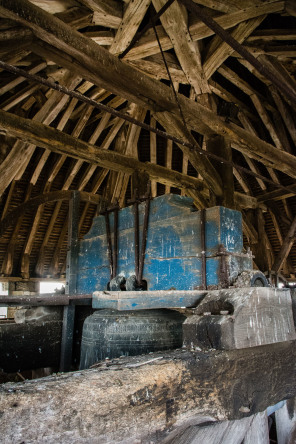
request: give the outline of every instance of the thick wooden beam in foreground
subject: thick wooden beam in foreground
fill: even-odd
[[[139,357],[119,359],[110,365],[104,363],[98,368],[71,373],[23,383],[2,385],[0,389],[1,420],[0,425],[1,436],[5,436],[8,442],[91,442],[94,438],[103,443],[135,442],[137,438],[141,443],[160,442],[175,428],[193,426],[203,416],[209,416],[218,420],[243,418],[265,410],[268,406],[296,395],[295,372],[296,352],[295,341],[291,341],[241,350],[227,351],[210,351],[206,352],[179,350],[164,353],[160,352]]]

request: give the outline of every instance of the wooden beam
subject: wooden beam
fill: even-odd
[[[255,250],[255,261],[260,270],[265,271],[270,270],[274,259],[273,252],[268,238],[265,229],[265,220],[261,207],[256,210],[257,221],[258,239],[258,243]]]
[[[27,200],[16,208],[7,214],[0,223],[0,236],[2,236],[6,230],[16,222],[19,217],[23,215],[27,211],[29,211],[47,203],[66,200],[70,200],[72,195],[72,191],[66,190],[59,191],[54,191],[37,196],[33,198]],[[101,196],[94,194],[86,192],[81,192],[81,201],[91,203],[97,205],[101,201]]]
[[[194,168],[198,171],[203,178],[207,186],[212,190],[215,195],[222,195],[222,186],[221,179],[210,161],[196,150],[178,144],[178,145],[191,163]],[[180,139],[193,144],[195,146],[199,147],[197,143],[186,126],[180,120],[176,118],[168,112],[154,113],[155,119],[165,128],[167,132]]]
[[[233,167],[227,164],[223,165],[222,162],[215,162],[216,169],[219,173],[221,178],[223,193],[222,197],[217,197],[214,199],[213,205],[220,205],[224,206],[228,208],[234,208],[234,188]],[[228,161],[232,161],[232,152],[231,145],[223,137],[219,136],[213,136],[206,139],[206,144],[208,152],[214,153],[218,155]]]
[[[118,203],[120,207],[124,206],[126,190],[127,190],[130,175],[123,172],[113,172],[108,176],[107,191],[111,195],[106,200],[110,203],[114,204]],[[140,134],[140,128],[135,125],[130,123],[126,131],[121,132],[122,136],[115,146],[115,151],[138,159],[138,141]],[[146,110],[133,104],[130,104],[128,113],[139,121],[144,121],[146,113]]]
[[[293,184],[288,187],[295,191],[294,192],[294,193],[285,192],[284,190],[276,190],[262,194],[257,196],[259,202],[266,202],[270,200],[281,200],[285,198],[285,199],[293,196],[296,195],[296,185],[294,184]]]
[[[286,0],[286,4],[285,6],[286,12],[292,16],[296,17],[296,9],[295,4],[293,0]]]
[[[247,3],[251,3],[249,2],[240,2],[237,0],[207,0],[194,0],[195,2],[199,4],[217,11],[226,13],[231,12],[242,9],[242,5],[240,3],[244,4]]]
[[[43,213],[43,205],[38,207],[38,208],[32,223],[31,229],[23,249],[23,253],[21,259],[21,274],[23,278],[29,279],[30,273],[30,256],[34,242],[36,233]],[[83,129],[93,109],[89,105],[81,115],[73,131],[74,136],[78,137]],[[50,154],[50,150],[46,150],[43,154],[35,170],[31,179],[31,183],[35,185],[43,167]],[[76,174],[79,170],[83,162],[79,159],[73,167],[73,169],[68,175],[64,185],[63,189],[67,189],[72,182]],[[58,129],[62,129],[66,123],[65,115],[69,116],[69,113],[73,105],[72,100],[67,110],[58,125]],[[44,192],[49,191],[51,186],[52,181],[48,180],[44,187]],[[60,203],[56,205],[54,212],[55,212],[56,208],[62,204]],[[79,78],[74,80],[77,84]],[[54,100],[54,94],[51,99]],[[53,116],[48,118],[52,120]],[[50,175],[52,176],[53,171]]]
[[[200,416],[206,416],[212,420],[242,419],[263,411],[269,406],[296,394],[296,388],[294,383],[296,351],[295,341],[291,341],[240,350],[220,351],[210,350],[205,352],[197,351],[178,350],[169,352],[160,352],[142,356],[117,359],[107,365],[103,362],[97,368],[15,384],[10,383],[2,386],[0,396],[2,415],[0,426],[1,436],[6,436],[13,442],[23,441],[27,442],[40,440],[40,436],[45,436],[48,441],[63,442],[70,437],[71,441],[81,441],[81,430],[83,430],[83,440],[90,440],[95,436],[99,436],[107,443],[118,443],[123,440],[130,442],[165,442],[174,437],[177,432],[199,423]]]
[[[215,18],[217,23],[226,30],[234,27],[242,22],[265,14],[269,14],[283,12],[285,5],[285,1],[269,1],[256,5],[250,5],[245,9],[235,11],[228,14],[222,14]],[[126,58],[130,60],[149,56],[160,52],[154,33],[149,30],[129,52]],[[189,30],[190,36],[193,41],[201,40],[207,37],[214,35],[214,31],[210,30],[201,20],[197,19],[190,25]],[[173,45],[169,37],[161,27],[158,27],[157,30],[163,50],[167,50],[172,49]]]
[[[263,123],[267,129],[274,143],[279,150],[289,151],[282,144],[281,140],[278,135],[274,127],[273,123],[266,110],[261,102],[261,100],[255,95],[251,95],[251,99],[253,102],[255,108],[259,115],[262,120]]]
[[[279,29],[275,28],[277,29],[261,29],[255,30],[252,34],[247,40],[247,42],[256,42],[260,43],[265,42],[279,40],[279,41],[284,40],[284,41],[289,40],[296,40],[296,34],[295,29]]]
[[[20,103],[41,87],[38,85],[29,85],[24,88],[16,94],[4,101],[1,105],[1,109],[7,111],[11,109]]]
[[[80,0],[80,3],[84,4],[88,8],[94,12],[92,20],[94,24],[104,26],[111,28],[119,28],[122,18],[122,8],[119,2],[112,0]]]
[[[49,239],[61,206],[60,202],[55,205],[44,237],[43,238],[41,247],[40,247],[35,269],[36,274],[40,276],[44,275],[44,257],[46,249],[47,244]],[[77,103],[77,99],[72,99],[67,107],[58,124],[57,127],[58,130],[63,130],[73,110]],[[49,191],[52,183],[58,173],[63,165],[67,157],[66,155],[62,155],[56,162],[47,180],[48,190]],[[63,191],[65,188],[63,185]]]
[[[33,30],[37,37],[44,41],[44,45],[51,48],[51,54],[54,59],[73,70],[78,71],[84,78],[132,101],[140,105],[158,112],[168,109],[179,120],[179,110],[172,91],[165,85],[145,76],[119,60],[94,43],[54,17],[24,0],[0,0],[1,13],[24,24]],[[209,110],[195,102],[179,94],[178,98],[188,126],[204,134],[210,135],[216,133],[235,141],[239,150],[262,157],[262,163],[266,158],[270,162],[274,163],[275,167],[289,174],[295,175],[296,167],[296,160],[293,156],[289,156],[289,161],[283,154],[279,155],[274,147],[251,135],[239,127],[231,123],[226,123]],[[277,4],[276,10],[283,7],[283,2],[274,2],[269,4],[264,3],[264,7],[273,8]]]
[[[159,54],[155,54],[157,55],[150,56],[144,59],[134,60],[131,61],[127,60],[128,64],[134,67],[138,70],[155,79],[165,79],[169,80],[169,76],[165,67],[162,56]],[[183,71],[180,65],[178,60],[175,55],[167,52],[165,52],[164,55],[169,71],[171,77],[174,83],[176,82],[186,84],[189,82]]]
[[[124,171],[129,174],[136,170],[147,172],[151,178],[159,181],[159,182],[180,188],[190,188],[203,190],[204,186],[203,181],[154,164],[148,162],[144,163],[140,162],[132,157],[123,155],[115,152],[100,148],[75,138],[55,129],[42,124],[18,117],[11,114],[0,111],[0,128],[4,129],[14,136],[60,154],[65,154],[71,157],[85,161],[106,168],[116,171]]]
[[[173,143],[171,140],[167,140],[166,149],[165,164],[166,168],[171,169],[172,169],[172,161],[173,147]],[[170,188],[172,188],[168,185],[166,185],[165,189],[165,193],[168,194],[170,193]]]
[[[295,240],[296,226],[296,217],[295,217],[282,244],[280,251],[275,259],[273,264],[271,268],[271,270],[277,273],[279,272],[293,245]]]
[[[68,234],[68,248],[66,274],[66,281],[65,294],[77,294],[77,276],[78,268],[79,246],[79,233],[78,233],[80,209],[80,192],[76,190],[71,193],[72,195],[69,203]],[[75,316],[75,305],[70,302],[68,306],[64,306],[63,311],[63,322],[61,344],[60,367],[60,372],[71,371],[72,361],[72,354]]]
[[[144,17],[151,2],[151,0],[135,0],[128,3],[127,7],[124,13],[118,29],[115,36],[112,44],[109,49],[110,53],[118,55],[120,54],[128,47],[136,33]]]
[[[173,45],[174,50],[187,79],[189,84],[193,86],[196,94],[206,93],[210,92],[209,86],[202,68],[201,57],[199,49],[196,43],[194,43],[189,32],[188,25],[188,16],[186,8],[181,4],[175,0],[160,18],[161,22]],[[165,5],[166,0],[152,0],[157,13]]]
[[[21,83],[26,80],[24,77],[19,77],[14,79],[0,88],[0,95],[4,94],[14,88]],[[44,69],[47,65],[45,61],[44,63],[43,61],[28,69],[28,73],[33,74],[35,74],[39,72]]]
[[[57,243],[56,244],[54,253],[50,264],[49,271],[52,276],[57,276],[60,272],[60,261],[59,263],[61,249],[64,243],[65,237],[67,233],[68,227],[68,214],[64,221],[64,224],[60,233],[60,235]]]
[[[86,8],[83,8],[80,4],[79,6],[75,6],[66,10],[65,11],[56,13],[55,16],[75,29],[85,28],[86,27],[92,24],[93,14],[93,12]]]
[[[208,80],[214,73],[222,64],[226,59],[234,53],[234,49],[229,46],[226,42],[222,41],[219,37],[215,37],[213,41],[210,45],[209,53],[204,63],[203,67],[205,75]],[[232,31],[231,36],[238,42],[242,44],[247,37],[259,26],[266,16],[263,15],[256,18],[241,23]]]
[[[282,246],[283,242],[283,237],[281,227],[279,222],[281,221],[283,223],[283,218],[281,217],[281,213],[278,208],[276,204],[275,204],[268,208],[278,239],[281,246]],[[287,257],[285,261],[283,263],[283,272],[285,276],[290,275],[290,273],[293,273],[293,267],[288,257]],[[285,224],[283,224],[285,230],[286,228]]]
[[[22,217],[20,216],[17,220],[10,238],[8,246],[7,246],[1,268],[1,274],[7,275],[11,274],[13,270],[14,260],[14,254],[15,248],[18,238],[18,233],[21,226],[22,221]],[[25,192],[24,199],[25,202],[30,199],[31,194],[32,190],[32,185],[30,182]]]
[[[150,162],[154,164],[157,164],[157,143],[156,134],[152,133],[150,133]],[[155,181],[151,181],[151,195],[153,198],[157,196],[157,182]],[[150,125],[155,128],[156,126],[156,121],[152,116],[150,120]],[[182,172],[184,175],[184,170]]]
[[[274,111],[275,108],[272,106],[270,104],[264,95],[261,93],[247,82],[239,75],[231,69],[225,65],[222,65],[217,71],[224,77],[249,96],[253,95],[254,94],[260,99],[261,103],[263,103],[266,109],[270,111]],[[235,103],[237,103],[236,100]]]
[[[278,78],[285,87],[295,91],[296,86],[296,82],[280,61],[279,61],[274,57],[267,55],[262,54],[257,57],[260,63],[266,67],[272,74]],[[270,87],[271,81],[267,79],[252,66],[249,62],[243,59],[239,59],[240,63],[241,63],[263,82]],[[296,108],[294,101],[288,99],[285,94],[285,98],[293,109],[295,110]]]
[[[269,88],[273,98],[276,106],[279,111],[282,118],[291,137],[294,144],[296,145],[296,125],[294,121],[293,117],[289,108],[277,90],[273,85],[270,85]]]
[[[22,137],[13,146],[9,154],[0,166],[1,174],[0,195],[2,194],[10,183],[16,176],[21,169],[23,169],[24,165],[27,165],[35,149],[35,145],[33,144],[28,145],[22,141]],[[44,105],[34,116],[32,120],[42,122],[49,125],[51,123],[68,100],[68,98],[55,91]],[[70,73],[66,73],[63,79],[62,84],[71,88],[77,85],[79,78]]]

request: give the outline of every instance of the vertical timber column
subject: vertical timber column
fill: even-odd
[[[79,245],[78,240],[79,215],[80,195],[79,191],[74,191],[71,199],[69,203],[68,242],[67,262],[66,273],[66,294],[75,294],[77,291],[77,276],[78,254]],[[64,307],[63,318],[62,343],[61,344],[60,371],[70,371],[71,367],[72,359],[73,335],[74,330],[75,310],[75,306],[70,301],[69,305]]]
[[[215,202],[212,203],[212,205],[221,205],[225,207],[233,209],[235,208],[234,201],[234,191],[233,168],[231,165],[216,161],[213,160],[212,162],[220,176],[222,181],[223,195],[220,197],[216,197]],[[232,161],[232,151],[230,143],[222,136],[218,135],[214,135],[207,138],[206,142],[206,146],[208,151],[221,157],[228,161]]]

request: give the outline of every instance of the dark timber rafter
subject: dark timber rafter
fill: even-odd
[[[39,206],[47,203],[65,200],[70,200],[72,196],[72,190],[62,190],[60,191],[55,191],[43,194],[30,199],[20,205],[14,210],[7,214],[7,215],[0,223],[0,236],[12,225],[13,225],[18,218],[27,211],[35,208]],[[81,190],[80,195],[81,201],[91,203],[97,205],[102,200],[101,196],[86,192],[82,191]]]
[[[171,90],[164,85],[140,73],[119,60],[51,15],[24,0],[0,0],[1,14],[9,18],[16,20],[29,27],[39,39],[43,42],[41,52],[45,49],[49,51],[53,59],[74,70],[93,83],[101,86],[155,112],[169,111],[174,117],[179,119],[179,110]],[[252,157],[267,159],[270,167],[279,168],[288,174],[294,174],[296,161],[293,156],[285,161],[282,153],[279,160],[279,153],[270,145],[232,123],[227,123],[199,104],[179,95],[179,99],[188,126],[203,134],[211,135],[217,133],[235,142],[238,149]],[[203,165],[203,176],[217,192],[221,193],[215,170],[209,162],[202,159]],[[202,162],[197,169],[201,170]],[[280,159],[281,166],[277,165]]]
[[[210,28],[245,59],[270,81],[293,102],[295,103],[296,99],[296,92],[290,86],[283,83],[281,81],[276,75],[264,65],[260,62],[245,48],[237,41],[214,20],[201,8],[197,5],[191,0],[182,0],[182,3],[187,6],[188,9],[199,16],[206,25]]]
[[[135,170],[143,171],[149,174],[151,178],[168,185],[174,186],[180,188],[190,188],[195,191],[205,191],[204,183],[202,180],[147,162],[143,163],[132,157],[128,156],[112,151],[97,147],[91,144],[84,142],[55,129],[42,124],[18,117],[6,112],[0,110],[0,128],[9,132],[10,135],[30,143],[34,143],[39,146],[61,154],[65,154],[71,157],[91,163],[112,170],[121,172],[123,171],[127,174],[131,174]]]
[[[279,252],[271,268],[271,270],[277,273],[278,273],[289,253],[292,247],[295,240],[296,226],[296,217],[295,217],[290,227]]]

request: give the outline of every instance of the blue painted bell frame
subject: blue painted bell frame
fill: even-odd
[[[200,212],[193,209],[193,202],[192,198],[169,194],[151,200],[147,243],[143,275],[143,279],[147,282],[147,290],[191,290],[201,288],[202,282],[201,270],[202,266],[202,258]],[[205,219],[206,271],[206,279],[208,288],[218,288],[221,283],[220,271],[221,265],[221,246],[223,246],[230,282],[231,283],[242,270],[252,270],[252,255],[243,253],[242,217],[240,212],[219,206],[206,209]],[[110,280],[110,268],[107,249],[107,241],[105,220],[104,216],[96,216],[89,232],[80,243],[78,267],[78,293],[91,293],[96,290],[105,290]],[[118,260],[117,273],[127,278],[135,274],[134,251],[134,220],[132,207],[127,207],[119,210],[118,229]],[[140,233],[143,225],[144,209],[144,203],[139,205],[139,213]],[[111,234],[113,232],[113,213],[110,217]]]

